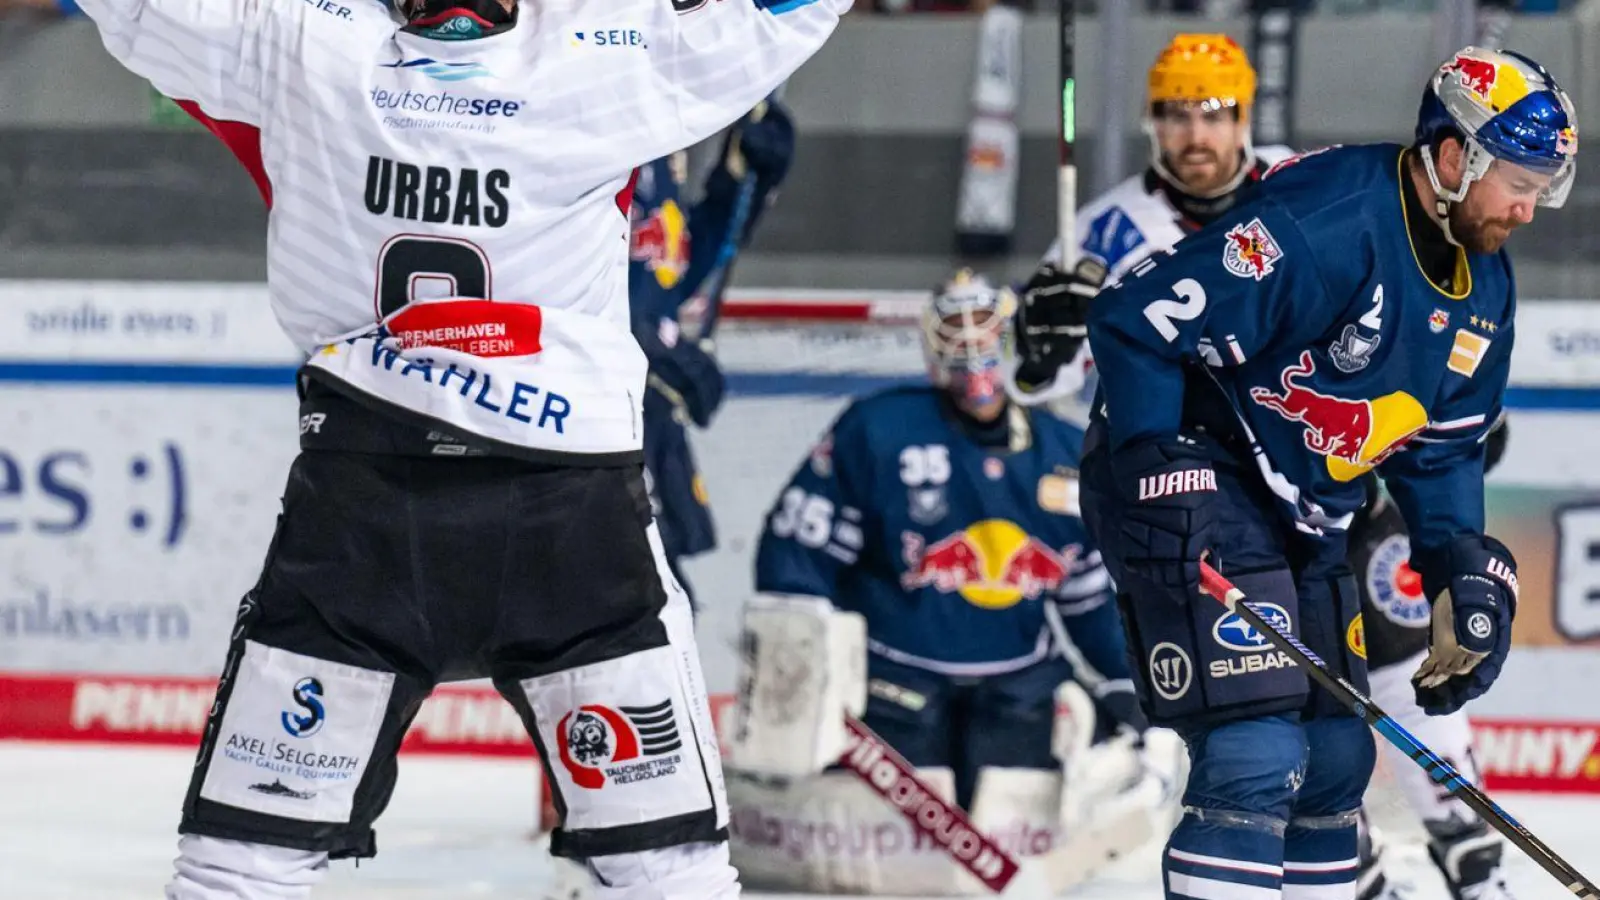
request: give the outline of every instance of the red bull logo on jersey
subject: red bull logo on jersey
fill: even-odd
[[[1259,281],[1272,273],[1275,263],[1284,256],[1281,248],[1259,218],[1254,218],[1247,223],[1235,226],[1226,233],[1223,254],[1223,264],[1230,273],[1242,278],[1250,278]]]
[[[1307,385],[1316,373],[1316,363],[1309,350],[1302,353],[1297,364],[1284,369],[1280,377],[1281,394],[1265,387],[1252,388],[1249,395],[1256,403],[1293,422],[1304,424],[1303,439],[1305,448],[1326,458],[1327,470],[1336,481],[1349,482],[1372,470],[1427,426],[1428,414],[1419,401],[1400,390],[1372,400],[1349,399],[1323,393]]]
[[[921,535],[906,533],[904,552],[908,569],[900,579],[906,591],[930,586],[941,592],[958,593],[971,604],[988,609],[1004,609],[1058,587],[1070,574],[1081,548],[1074,545],[1058,553],[1008,520],[986,519],[924,546]]]
[[[689,254],[689,240],[684,213],[675,201],[667,200],[647,216],[636,216],[631,239],[630,256],[635,261],[645,263],[663,289],[670,289],[678,283],[687,267]]]

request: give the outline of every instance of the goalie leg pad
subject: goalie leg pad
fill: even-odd
[[[974,825],[1012,856],[1041,856],[1053,849],[1059,837],[1062,776],[1058,771],[1017,768],[984,767],[979,770],[971,817]],[[974,894],[982,894],[982,885],[974,881],[972,885]]]
[[[850,773],[828,773],[781,783],[733,772],[729,782],[729,795],[733,807],[730,845],[734,862],[748,888],[769,891],[838,894],[948,896],[974,893],[972,887],[946,853],[914,829],[900,811]],[[917,769],[917,775],[948,803],[954,783],[948,768]]]
[[[731,768],[777,777],[799,777],[817,773],[838,759],[848,745],[843,720],[844,713],[860,716],[866,706],[866,621],[858,614],[836,612],[825,598],[788,595],[756,595],[744,608],[741,638],[741,664],[729,756]]]

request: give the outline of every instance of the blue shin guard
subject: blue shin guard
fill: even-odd
[[[1304,728],[1310,751],[1305,782],[1300,791],[1285,835],[1283,889],[1283,900],[1355,900],[1358,869],[1357,834],[1357,812],[1369,781],[1375,758],[1374,738],[1363,721],[1350,717],[1322,718],[1305,723]]]
[[[1285,833],[1306,771],[1308,752],[1305,735],[1296,717],[1289,715],[1236,721],[1187,734],[1192,765],[1184,800],[1185,816],[1170,838],[1163,861],[1167,897],[1195,900],[1278,900],[1284,880]]]

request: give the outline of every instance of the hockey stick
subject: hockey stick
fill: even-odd
[[[1206,562],[1200,561],[1201,590],[1240,617],[1279,650],[1289,655],[1310,677],[1426,771],[1431,779],[1478,814],[1482,819],[1563,884],[1569,892],[1585,900],[1600,900],[1600,888],[1573,868],[1445,761],[1411,734],[1361,692],[1333,671],[1293,635],[1285,632],[1264,618],[1242,593]]]
[[[909,762],[858,718],[845,715],[848,745],[838,762],[903,814],[914,828],[992,892],[1006,898],[1045,900],[1055,894],[1036,869],[1021,867],[1018,861],[976,828],[963,810],[945,801],[919,777]]]
[[[742,135],[736,135],[731,143],[729,155],[729,166],[741,179],[739,192],[726,234],[713,269],[711,289],[706,293],[706,307],[698,328],[697,339],[708,354],[714,351],[714,332],[720,318],[724,295],[731,282],[731,275],[742,245],[743,233],[752,211],[756,190],[756,178],[746,169],[741,146]],[[752,109],[748,121],[759,122],[765,115],[769,101],[781,100],[787,82],[784,82]]]
[[[945,801],[916,775],[914,767],[856,716],[845,715],[849,743],[838,764],[855,775],[883,799],[901,811],[913,827],[992,892],[1013,900],[1046,900],[1087,881],[1131,845],[1141,844],[1148,835],[1148,819],[1132,810],[1108,825],[1079,838],[1066,834],[1063,844],[1042,856],[1019,862],[977,829],[963,810]]]
[[[1059,55],[1059,83],[1061,94],[1061,125],[1058,137],[1059,155],[1057,208],[1057,234],[1060,250],[1059,266],[1064,270],[1072,263],[1068,251],[1075,234],[1077,173],[1075,161],[1075,30],[1076,0],[1060,0],[1058,19],[1060,36]]]

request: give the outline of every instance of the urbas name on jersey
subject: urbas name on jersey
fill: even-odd
[[[1201,423],[1238,436],[1250,447],[1270,487],[1301,530],[1344,529],[1365,498],[1359,477],[1376,469],[1384,475],[1420,546],[1442,546],[1450,535],[1482,532],[1481,438],[1499,415],[1509,367],[1516,290],[1507,254],[1460,254],[1450,284],[1434,285],[1419,267],[1405,224],[1408,186],[1401,146],[1335,147],[1278,167],[1248,204],[1179,245],[1171,255],[1145,260],[1091,312],[1091,332],[1105,406],[1116,412],[1106,420],[1113,448]]]
[[[904,388],[886,392],[852,403],[794,476],[770,515],[757,557],[758,591],[828,597],[839,608],[865,615],[873,653],[945,674],[980,674],[1014,670],[1044,658],[1050,649],[1042,603],[1089,604],[1102,603],[1110,580],[1078,517],[1077,470],[1082,432],[1055,417],[1012,408],[1030,439],[1024,448],[985,448],[964,434],[935,388]]]
[[[307,375],[408,419],[525,457],[605,465],[639,458],[646,363],[629,330],[628,211],[634,169],[699,141],[744,115],[821,46],[851,2],[613,0],[604,4],[541,3],[512,10],[529,14],[503,32],[482,40],[437,40],[404,28],[386,2],[339,7],[288,0],[90,0],[82,4],[117,60],[209,119],[240,123],[224,130],[271,200],[267,284],[277,319],[308,358]]]

